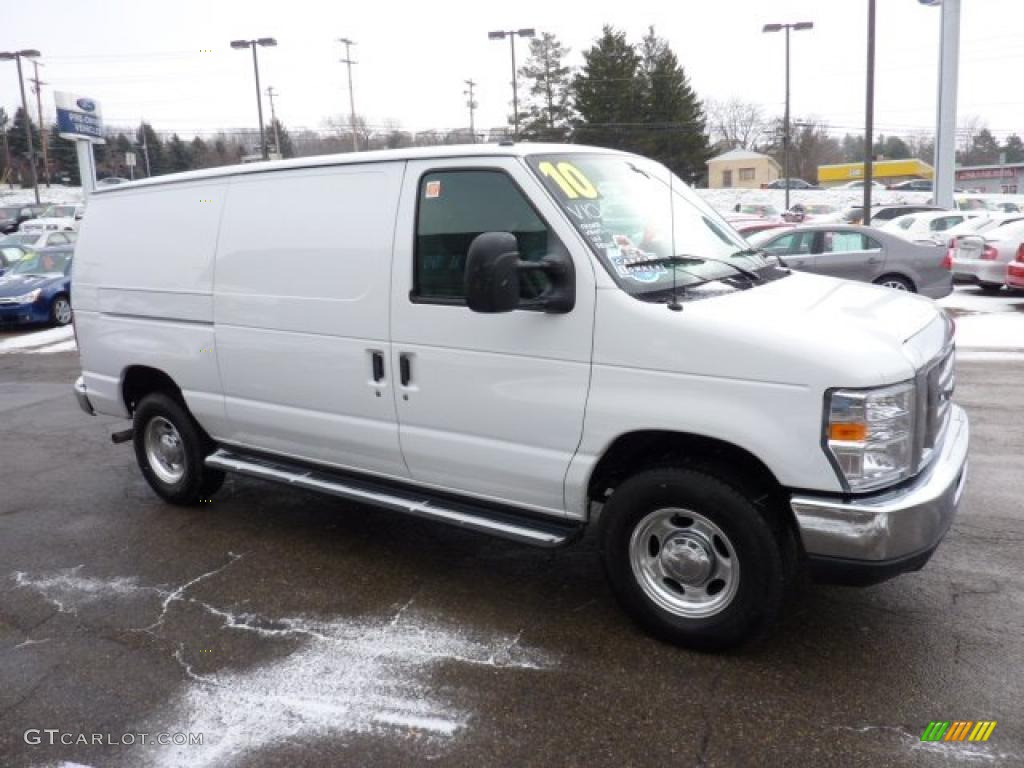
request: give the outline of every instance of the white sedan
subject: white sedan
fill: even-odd
[[[1024,251],[1024,221],[1012,223],[981,235],[967,235],[956,238],[947,255],[955,281],[977,284],[983,292],[994,293],[1002,289],[1006,279],[1007,266],[1016,256]]]
[[[22,222],[18,230],[22,232],[75,231],[78,227],[78,222],[84,214],[84,205],[52,205],[43,212],[39,217]]]
[[[983,211],[921,211],[921,212],[906,214],[892,219],[878,228],[914,242],[923,242],[933,244],[943,244],[949,240],[946,232],[972,219],[984,219],[989,217]]]
[[[33,249],[62,245],[74,244],[78,236],[76,231],[29,231],[14,233],[0,238],[0,245],[8,244],[17,245]]]

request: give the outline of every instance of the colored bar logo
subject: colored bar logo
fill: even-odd
[[[997,721],[931,721],[921,735],[921,741],[933,742],[942,741],[959,741],[984,742],[988,740],[996,725]]]

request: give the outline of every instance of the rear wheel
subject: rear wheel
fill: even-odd
[[[204,460],[214,447],[185,408],[165,393],[159,392],[144,396],[134,412],[133,435],[136,458],[144,477],[156,493],[167,501],[178,505],[193,505],[209,498],[223,483],[225,473],[206,468]]]
[[[63,294],[59,294],[54,299],[51,305],[50,318],[53,325],[60,326],[64,326],[70,323],[72,319],[72,311],[69,298]]]
[[[981,292],[989,295],[997,293],[1001,291],[1003,286],[997,283],[979,283],[979,288]]]
[[[750,499],[718,477],[700,470],[668,467],[643,471],[620,484],[606,504],[602,514],[602,559],[613,590],[626,611],[642,626],[664,640],[696,649],[718,650],[736,646],[765,629],[777,615],[784,597],[787,569],[784,559],[789,556],[765,518]]]
[[[878,285],[899,291],[916,292],[915,285],[908,279],[898,275],[885,275],[873,281]]]

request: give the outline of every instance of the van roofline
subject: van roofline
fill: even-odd
[[[126,193],[132,190],[176,183],[198,182],[258,173],[372,163],[469,157],[522,157],[527,155],[545,153],[581,153],[626,154],[617,150],[585,145],[519,142],[449,145],[342,153],[234,165],[163,175],[96,189],[92,194],[109,195]]]

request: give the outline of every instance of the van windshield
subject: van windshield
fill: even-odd
[[[663,165],[633,155],[569,153],[528,156],[527,162],[573,223],[623,290],[637,296],[662,293],[672,288],[673,276],[681,287],[736,277],[732,264],[746,270],[759,270],[769,265],[709,205]],[[709,261],[685,264],[685,268],[656,265],[632,268],[629,264],[678,255],[705,258]],[[735,289],[723,284],[723,292]]]

